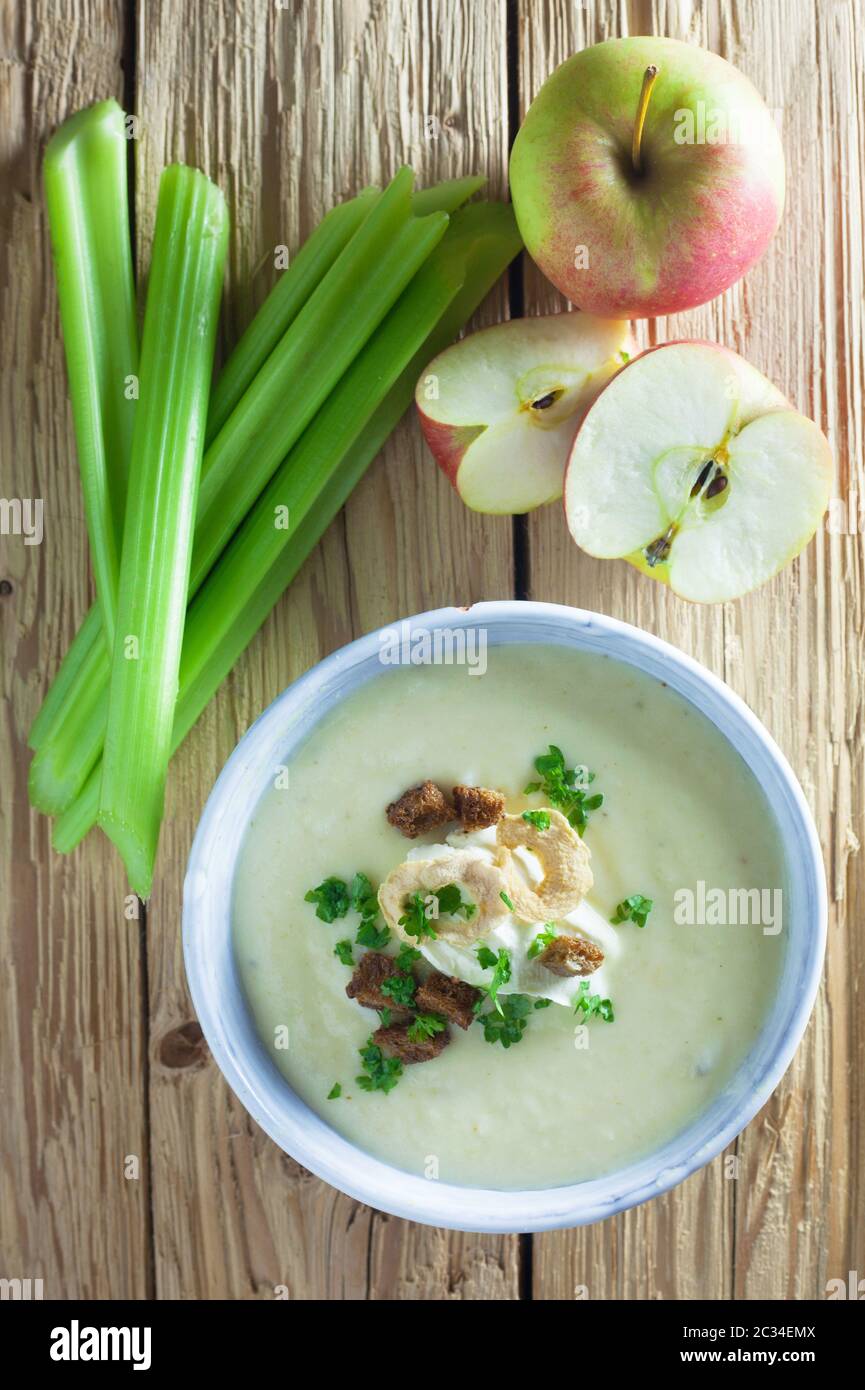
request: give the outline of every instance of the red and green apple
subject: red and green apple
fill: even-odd
[[[691,44],[657,36],[612,39],[579,52],[554,71],[532,103],[514,144],[510,165],[511,193],[519,227],[529,253],[556,287],[582,309],[601,316],[638,318],[677,312],[708,302],[737,280],[758,260],[778,227],[784,203],[785,176],[783,150],[774,118],[747,78],[718,55]]]

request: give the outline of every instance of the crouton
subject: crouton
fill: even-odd
[[[410,1017],[409,1012],[395,1004],[393,999],[382,991],[382,986],[386,980],[395,977],[407,978],[406,972],[397,970],[393,958],[381,952],[368,951],[361,958],[354,971],[346,988],[346,995],[365,1007],[376,1010],[389,1009],[392,1017],[404,1019]]]
[[[591,942],[583,938],[562,935],[555,938],[538,957],[539,963],[556,975],[566,977],[586,976],[591,974],[601,965],[604,959],[603,951]]]
[[[433,971],[428,978],[419,985],[416,994],[416,1005],[421,1012],[438,1014],[467,1030],[475,1019],[474,1006],[482,996],[482,991],[468,984],[438,971]]]
[[[505,804],[505,799],[502,793],[487,788],[458,785],[453,788],[452,795],[457,817],[466,832],[476,831],[493,825],[503,816]]]
[[[438,1056],[450,1041],[450,1036],[447,1029],[419,1041],[413,1041],[408,1037],[409,1021],[378,1028],[371,1039],[387,1056],[399,1058],[404,1064],[414,1064],[431,1060]]]
[[[421,784],[406,791],[386,808],[386,816],[391,825],[408,838],[414,839],[420,834],[434,829],[455,819],[454,810],[441,788],[431,781],[427,780]]]

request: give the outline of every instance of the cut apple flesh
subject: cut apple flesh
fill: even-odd
[[[418,384],[416,399],[424,432],[433,454],[467,505],[478,511],[503,514],[521,513],[561,497],[564,468],[574,433],[588,405],[627,359],[631,344],[627,321],[607,320],[576,312],[512,321],[475,333],[442,353],[428,365]]]
[[[627,559],[683,597],[698,602],[720,602],[740,596],[766,581],[802,550],[812,536],[828,503],[834,467],[828,443],[815,423],[795,412],[779,391],[754,368],[729,350],[703,343],[676,343],[650,350],[632,361],[605,389],[588,412],[574,442],[565,482],[565,509],[572,536],[590,555]]]

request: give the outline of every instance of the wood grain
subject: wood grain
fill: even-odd
[[[522,0],[484,5],[461,0],[24,0],[0,14],[0,169],[2,173],[0,494],[45,499],[44,545],[0,537],[3,721],[0,730],[0,959],[3,1072],[0,1081],[0,1276],[45,1279],[45,1297],[385,1299],[822,1298],[827,1279],[864,1271],[865,1044],[859,979],[865,967],[863,837],[863,549],[863,158],[865,39],[856,0]],[[425,451],[414,420],[403,422],[173,763],[157,885],[143,930],[123,918],[125,884],[107,844],[95,835],[68,861],[51,855],[47,824],[27,811],[25,731],[90,596],[85,536],[40,184],[40,153],[48,132],[76,107],[125,87],[139,120],[134,160],[139,273],[146,274],[160,168],[175,158],[198,164],[224,187],[233,219],[221,345],[231,345],[271,286],[274,248],[296,248],[331,204],[410,162],[420,183],[480,170],[496,195],[506,190],[509,84],[523,110],[553,67],[577,48],[615,34],[653,31],[704,44],[741,66],[780,114],[790,179],[785,221],[769,252],[746,279],[709,307],[639,327],[643,343],[681,334],[721,340],[753,361],[827,430],[840,462],[834,522],[796,564],[750,599],[715,610],[687,606],[624,565],[591,561],[569,544],[556,506],[517,524],[465,512]],[[180,948],[181,881],[194,827],[215,775],[246,726],[288,682],[343,642],[393,618],[435,606],[512,595],[516,581],[534,597],[596,608],[657,632],[726,677],[762,718],[792,761],[814,809],[826,857],[832,907],[825,987],[805,1042],[778,1092],[727,1155],[738,1160],[733,1180],[720,1159],[660,1200],[593,1228],[523,1240],[451,1234],[389,1218],[337,1194],[276,1149],[228,1091],[205,1047],[186,992]],[[563,307],[529,264],[523,286],[526,313]],[[477,321],[508,314],[504,286]],[[138,1178],[123,1178],[126,1156],[138,1157]]]
[[[201,1048],[175,1048],[178,1032],[193,1022],[180,955],[179,914],[183,870],[194,828],[214,776],[243,730],[286,684],[335,647],[384,622],[435,605],[511,592],[511,530],[507,520],[491,526],[463,510],[421,448],[414,425],[398,430],[175,762],[162,849],[162,874],[148,912],[157,1290],[162,1297],[272,1297],[278,1285],[297,1298],[492,1298],[517,1296],[517,1240],[459,1236],[412,1226],[361,1207],[318,1182],[279,1152],[246,1116]],[[333,202],[410,162],[422,185],[448,174],[493,169],[495,191],[502,191],[507,134],[502,104],[506,88],[503,14],[466,3],[329,5],[158,4],[148,0],[139,6],[138,109],[142,125],[137,180],[141,244],[148,245],[159,170],[175,158],[198,164],[225,187],[234,215],[228,299],[228,337],[236,336],[271,283],[271,272],[252,273],[282,243],[294,251]],[[486,311],[495,319],[504,309],[501,296]]]
[[[54,127],[74,109],[111,94],[122,97],[123,9],[111,0],[75,4],[38,1],[2,10],[2,80],[0,84],[0,317],[4,329],[0,346],[0,495],[44,501],[43,544],[27,546],[20,535],[0,537],[2,684],[0,851],[0,1012],[3,1060],[0,1138],[0,1275],[43,1280],[44,1298],[139,1298],[152,1289],[149,1248],[148,1173],[141,1000],[142,954],[138,922],[124,920],[124,877],[98,840],[65,862],[51,856],[48,821],[28,811],[26,732],[62,654],[90,601],[86,537],[41,186],[41,150]]]
[[[565,544],[559,510],[535,513],[529,524],[530,595],[602,611],[655,632],[709,665],[743,695],[781,745],[806,788],[821,833],[833,902],[825,989],[803,1045],[781,1087],[732,1149],[739,1164],[725,1167],[725,1154],[678,1189],[653,1203],[589,1230],[545,1236],[535,1242],[535,1297],[570,1297],[582,1285],[592,1298],[825,1297],[826,1280],[862,1267],[863,1037],[855,984],[863,950],[863,882],[858,847],[863,818],[861,534],[819,537],[800,560],[757,594],[717,610],[691,607],[621,563],[598,563]],[[660,33],[706,45],[743,69],[781,117],[789,179],[788,204],[781,230],[764,258],[745,279],[704,309],[641,326],[642,342],[697,336],[725,343],[752,361],[825,429],[839,457],[838,497],[862,496],[862,37],[851,3],[817,6],[808,0],[764,0],[758,3],[572,5],[523,0],[520,10],[521,83],[524,105],[556,64],[583,45],[625,33]],[[527,305],[534,311],[556,305],[535,274],[528,277]]]

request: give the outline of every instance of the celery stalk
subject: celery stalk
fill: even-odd
[[[201,485],[190,584],[194,592],[282,460],[446,230],[449,217],[441,212],[416,220],[411,213],[412,170],[400,169],[360,228],[294,320],[207,451]]]
[[[71,646],[57,679],[64,681],[60,691],[52,687],[29,736],[33,749],[44,749],[31,765],[29,789],[32,805],[54,815],[68,806],[83,786],[100,753],[105,717],[108,659],[101,646],[93,650],[94,608],[90,613]],[[265,318],[241,354],[244,338],[230,358],[226,372],[233,362],[231,386],[223,388],[221,377],[215,391],[225,390],[224,400],[233,399],[234,386],[248,375],[250,361],[260,365],[260,350],[278,333],[286,330],[297,313],[294,293],[281,289],[281,280],[259,311]],[[415,216],[454,211],[486,182],[480,175],[443,182],[412,194],[412,210]],[[326,274],[326,255],[320,241],[313,271]],[[377,190],[366,190],[353,202],[366,201],[369,209],[380,195]],[[303,276],[311,292],[315,276],[308,260]],[[209,431],[214,417],[212,396],[208,422]],[[207,453],[202,466],[203,476],[209,471]],[[294,263],[296,272],[305,251],[305,246]],[[328,246],[332,247],[332,225],[328,234]],[[270,309],[271,299],[276,301],[276,309]],[[243,516],[237,516],[234,525],[239,525]]]
[[[219,376],[210,401],[207,425],[207,444],[214,439],[286,330],[360,226],[379,197],[378,189],[371,188],[362,191],[357,197],[334,208],[328,213],[285,270],[234,348]]]
[[[282,460],[334,386],[445,232],[449,217],[441,211],[416,219],[412,212],[412,171],[406,167],[398,173],[290,325],[203,457],[189,585],[189,595],[194,594]],[[35,754],[29,773],[30,800],[37,808],[55,814],[76,796],[99,755],[104,704],[96,683],[104,678],[105,665],[99,652],[93,652],[87,674],[82,672],[75,700],[69,696],[67,717]],[[449,183],[443,196],[450,200],[473,191],[473,179]]]
[[[93,660],[94,646],[98,652],[106,653],[100,609],[98,603],[91,606],[74,640],[70,645],[52,682],[28,734],[28,744],[31,749],[38,750],[70,712],[93,672],[101,666]],[[107,671],[107,657],[101,668]]]
[[[430,359],[450,342],[521,247],[511,208],[501,204],[476,204],[456,216],[444,240],[286,460],[190,608],[184,638],[172,747],[176,750],[354,488],[411,401],[418,376]],[[54,848],[68,853],[95,823],[99,770],[93,771],[80,795],[55,822]],[[274,506],[288,507],[289,526],[285,531],[274,526]],[[419,316],[425,315],[423,342],[411,336]]]
[[[163,807],[165,781],[175,709],[195,511],[228,232],[227,214],[222,193],[200,172],[174,164],[161,177],[142,343],[140,398],[134,437],[110,685],[98,822],[122,852],[132,888],[144,897],[149,893]]]
[[[282,336],[381,196],[377,188],[368,188],[349,201],[337,206],[329,212],[290,262],[228,358],[212,394],[208,413],[207,444],[212,442]],[[411,195],[412,214],[419,217],[442,211],[453,212],[484,185],[483,176],[469,176],[448,181]]]
[[[110,99],[76,113],[60,127],[47,145],[44,167],[45,191],[90,552],[103,623],[110,643],[115,627],[119,563],[134,417],[134,399],[127,398],[128,379],[138,372],[138,344],[127,194],[127,145],[123,111]]]

